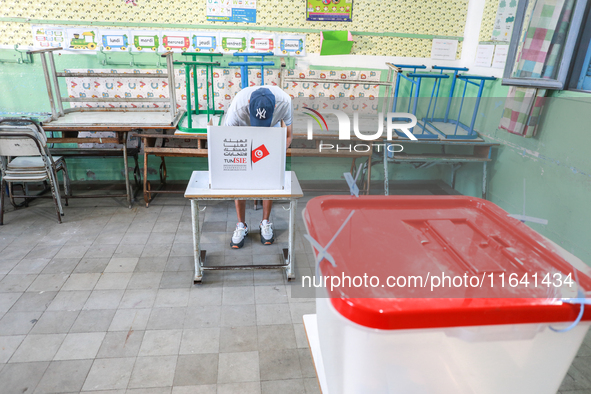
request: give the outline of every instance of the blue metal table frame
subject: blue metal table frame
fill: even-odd
[[[388,80],[392,81],[395,72],[394,92],[391,105],[392,111],[396,113],[400,94],[400,82],[405,81],[410,84],[407,112],[411,113],[416,116],[421,86],[423,78],[434,79],[426,115],[417,126],[422,130],[420,134],[414,132],[414,128],[410,130],[419,139],[437,139],[441,138],[453,140],[470,140],[480,138],[474,128],[481,99],[486,81],[494,81],[496,77],[480,76],[472,76],[460,74],[460,72],[467,72],[469,68],[461,67],[432,66],[432,70],[439,70],[439,74],[420,73],[416,71],[426,69],[425,65],[407,65],[387,63],[388,69]],[[470,125],[463,124],[460,120],[468,85],[476,86],[478,89],[470,123]],[[445,113],[443,118],[434,118],[441,85],[444,80],[451,80],[449,95]],[[454,97],[456,80],[463,81],[464,85],[459,108],[456,119],[450,118],[451,102]],[[443,123],[449,123],[455,125],[453,134],[446,134],[436,126],[434,122]],[[467,134],[458,134],[458,128],[463,129]],[[404,75],[402,71],[406,69],[413,70]],[[401,132],[396,132],[401,137],[405,137]],[[444,71],[452,73],[444,75]]]
[[[384,176],[384,194],[389,196],[389,172],[388,163],[392,163],[396,164],[407,163],[412,164],[416,169],[424,168],[428,168],[434,165],[451,165],[452,172],[450,182],[451,187],[455,188],[456,171],[465,163],[482,163],[483,168],[482,187],[482,198],[486,200],[487,186],[487,163],[492,160],[492,149],[499,146],[499,144],[482,141],[460,141],[440,140],[432,141],[420,140],[416,141],[404,140],[395,140],[390,142],[402,145],[436,146],[440,146],[440,153],[411,154],[401,153],[394,153],[390,158],[386,148],[383,152]],[[455,154],[446,152],[446,147],[459,147],[457,146],[472,147],[472,154]]]
[[[248,66],[261,66],[261,86],[264,85],[264,66],[274,66],[276,63],[269,61],[264,61],[265,56],[274,56],[274,52],[262,53],[242,53],[238,52],[233,54],[233,56],[241,56],[245,59],[241,62],[232,62],[228,63],[228,66],[239,66],[241,70],[241,88],[243,89],[249,86],[248,73]],[[250,57],[261,57],[262,60],[259,62],[249,62],[248,59]]]

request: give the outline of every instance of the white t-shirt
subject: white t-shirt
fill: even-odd
[[[254,86],[243,89],[237,93],[226,112],[225,121],[225,126],[250,126],[250,114],[249,103],[252,93],[259,88],[264,87],[270,90],[275,95],[275,107],[271,124],[278,126],[283,119],[286,126],[292,125],[292,110],[291,97],[277,86]]]

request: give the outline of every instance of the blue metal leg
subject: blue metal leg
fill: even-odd
[[[452,82],[450,90],[449,98],[444,118],[444,122],[448,122],[449,113],[452,99],[453,99],[453,95],[455,90],[455,87],[456,79],[458,71],[455,71],[453,76],[452,78]]]
[[[472,118],[468,132],[468,135],[472,135],[474,131],[474,127],[478,111],[482,93],[484,85],[485,80],[481,80],[480,83],[476,102]]]
[[[246,66],[241,66],[241,79],[242,89],[246,88],[249,84],[248,79],[248,67]]]
[[[455,129],[454,130],[454,136],[457,135],[458,125],[459,125],[461,121],[460,118],[466,91],[466,89],[468,85],[467,81],[466,81],[462,96],[462,98],[459,110]]]
[[[397,105],[397,101],[399,90],[400,81],[400,77],[399,73],[397,73],[396,78],[396,82],[395,87],[393,104],[392,108],[392,112],[396,112]]]
[[[437,86],[437,90],[435,94],[435,97],[433,109],[431,117],[431,121],[432,121],[435,115],[436,108],[437,102],[438,97],[441,84],[441,79],[438,79],[436,82]],[[428,117],[428,113],[427,111],[427,115]],[[433,92],[432,95],[433,97]]]
[[[420,88],[421,80],[420,76],[417,80],[417,86],[415,94],[415,98],[414,103],[413,110],[412,114],[416,116],[416,112],[418,103]],[[415,134],[414,133],[414,128],[415,127],[411,128],[411,133]],[[410,106],[410,101],[409,104]]]
[[[427,118],[429,117],[429,113],[431,109],[431,105],[433,101],[434,95],[439,81],[436,80],[435,82],[432,90],[430,99],[426,115],[426,119]],[[435,108],[435,107],[434,105],[433,112],[434,114]],[[438,89],[437,90],[438,92]]]

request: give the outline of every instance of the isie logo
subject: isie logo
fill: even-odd
[[[270,154],[268,150],[264,144],[263,144],[256,148],[251,151],[251,165],[258,162],[266,157]],[[230,158],[224,159],[225,163],[232,164],[247,164],[247,157],[233,157],[235,158]]]

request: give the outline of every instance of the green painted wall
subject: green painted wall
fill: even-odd
[[[588,205],[591,201],[591,134],[588,129],[591,124],[591,95],[577,92],[556,92],[546,101],[537,135],[532,138],[523,138],[498,128],[508,88],[496,83],[493,96],[481,102],[482,111],[477,123],[477,128],[485,138],[501,144],[489,165],[488,199],[510,213],[521,214],[525,206],[526,215],[549,220],[547,225],[526,223],[531,227],[591,265],[591,248],[590,244],[591,230],[588,225],[591,221],[591,210]],[[481,167],[459,169],[456,188],[464,194],[479,196],[480,191]],[[526,186],[524,203],[524,178]]]

